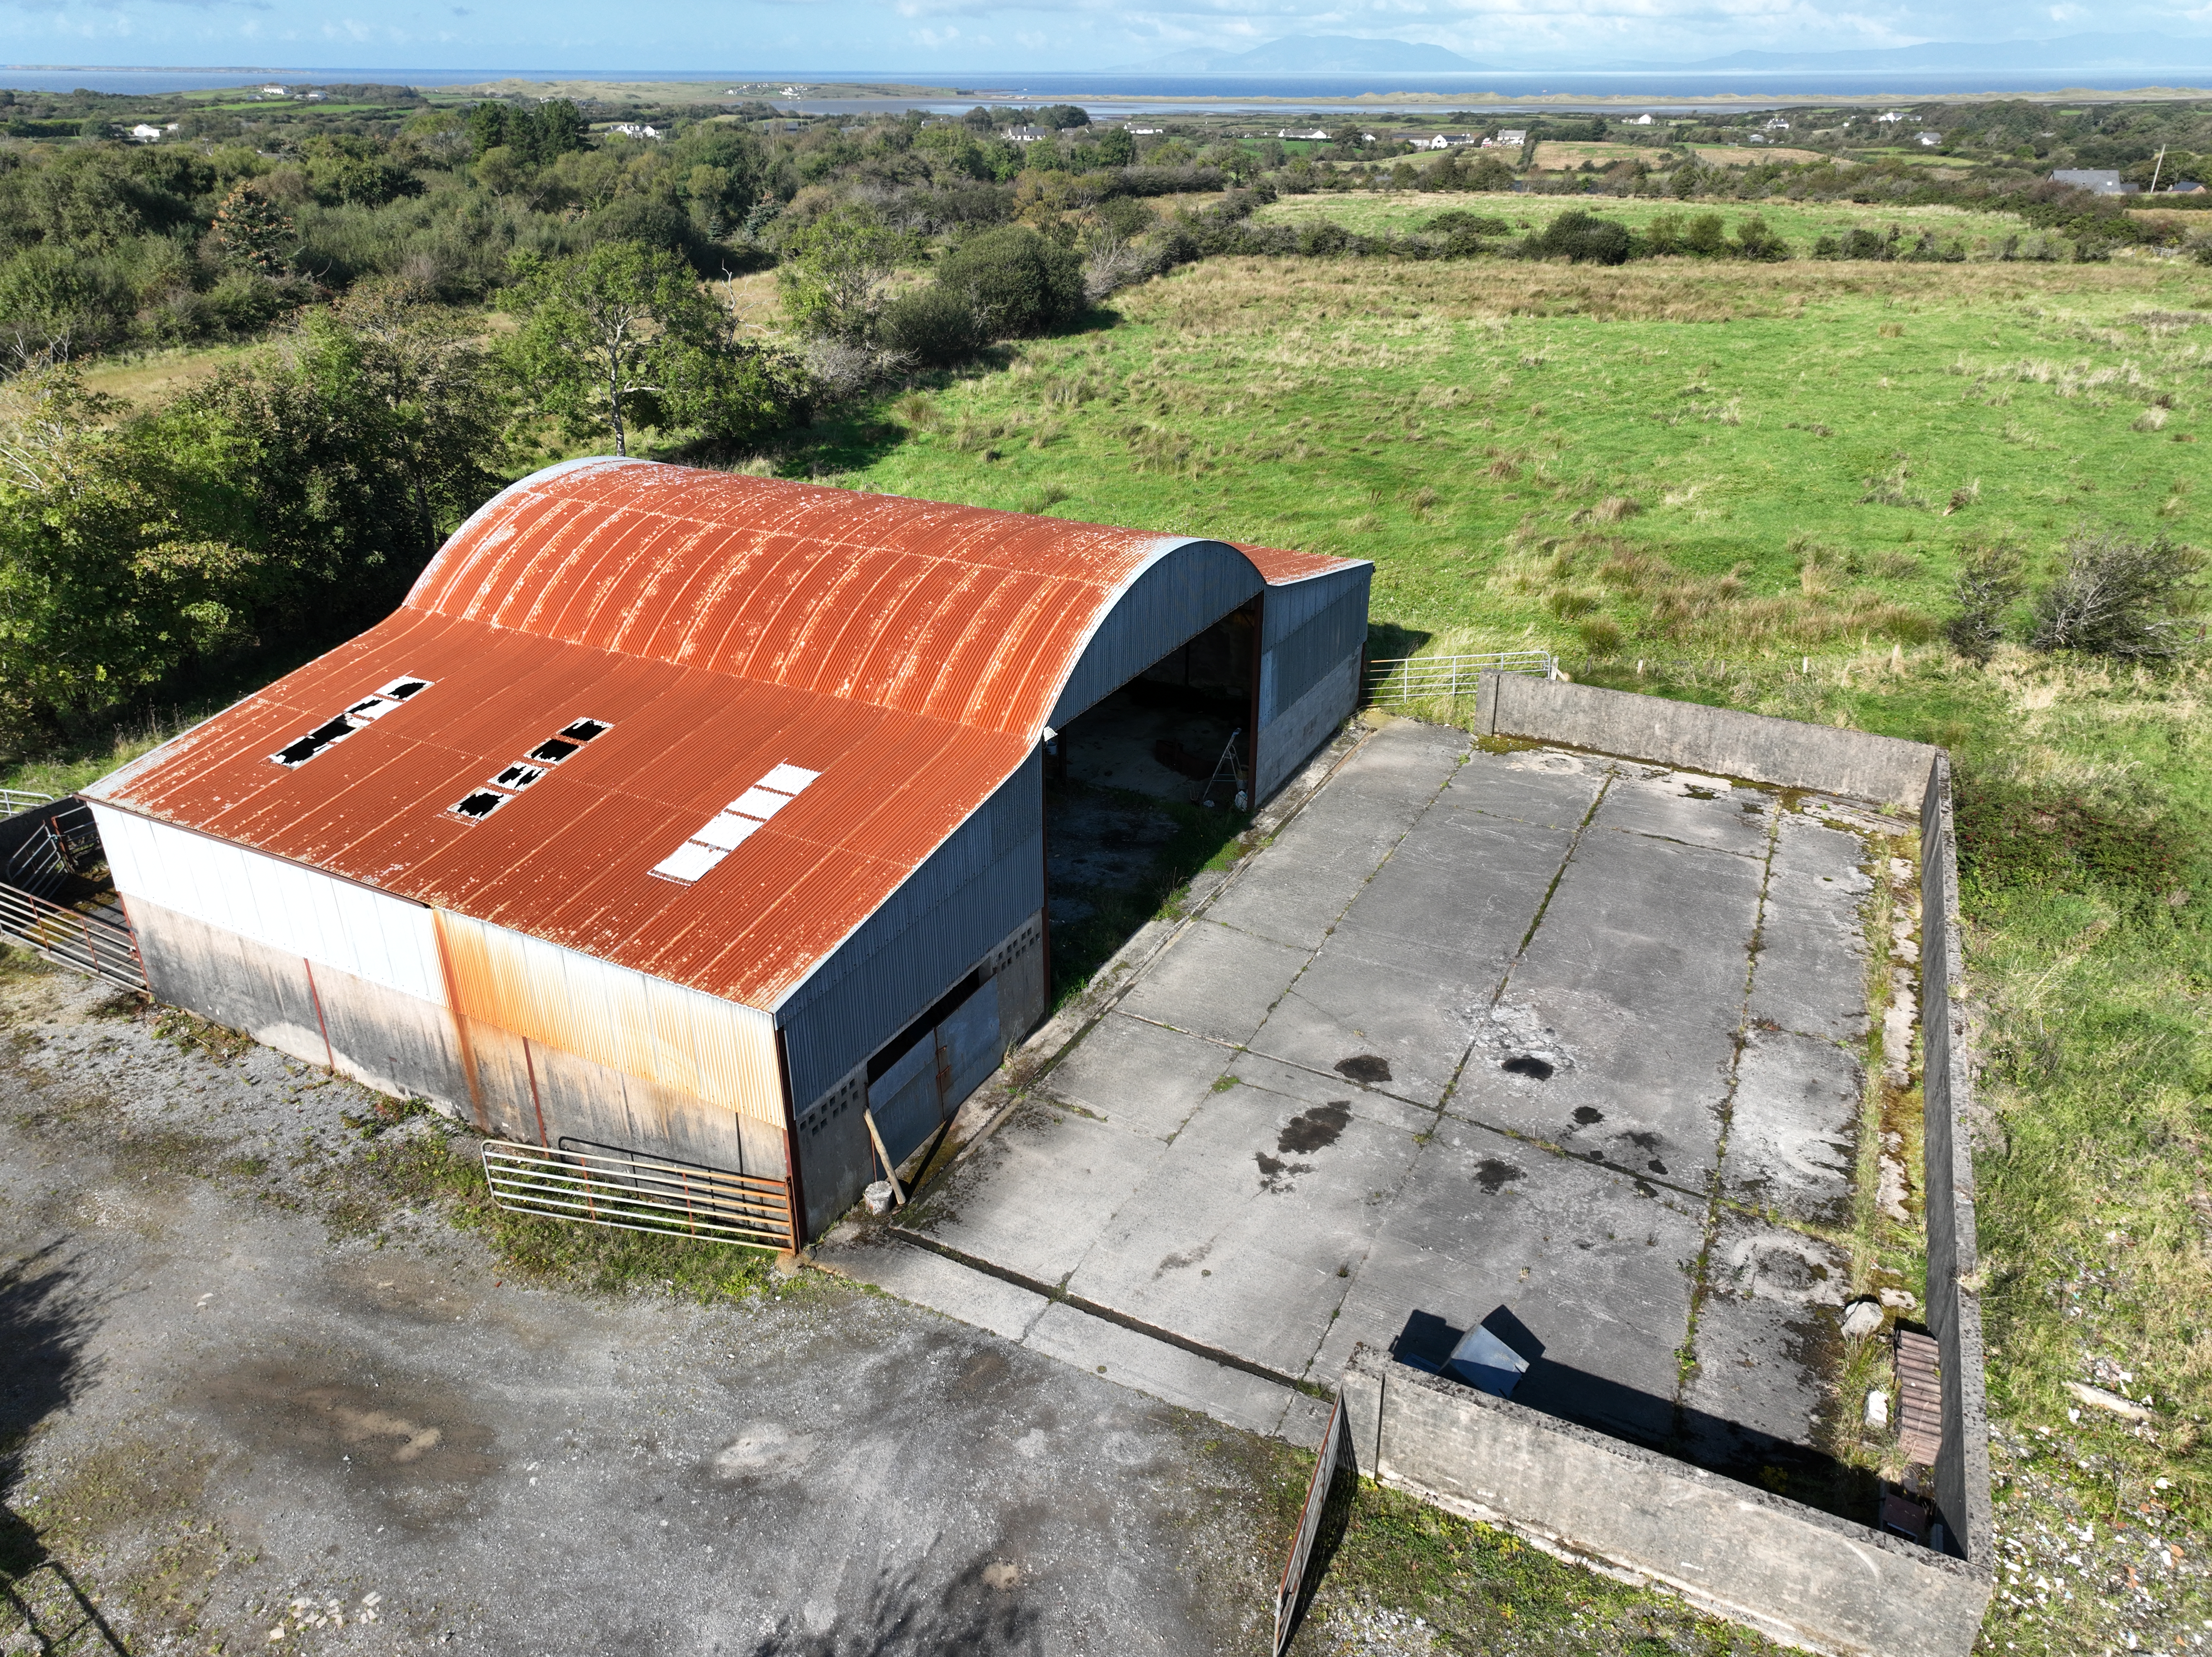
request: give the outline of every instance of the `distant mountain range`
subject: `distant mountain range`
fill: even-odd
[[[1151,73],[1386,72],[1436,74],[1484,72],[1498,66],[1476,63],[1439,46],[1393,39],[1339,36],[1295,35],[1282,38],[1255,49],[1239,52],[1191,49],[1120,68],[1127,71]]]
[[[1190,49],[1119,68],[1127,72],[1213,74],[1322,72],[1448,75],[1515,70],[1784,72],[2101,71],[2137,70],[2157,76],[2212,66],[2212,37],[2186,38],[2140,33],[2082,33],[2057,39],[1982,43],[1936,42],[1893,48],[1788,52],[1751,50],[1688,63],[1645,61],[1568,64],[1555,59],[1522,65],[1477,63],[1437,46],[1393,39],[1329,35],[1289,35],[1249,51]]]
[[[2212,65],[2212,38],[2187,39],[2140,33],[2082,33],[2058,39],[1984,43],[1934,42],[1896,48],[1819,52],[1746,51],[1690,64],[1626,64],[1623,68],[1710,70],[1722,71],[1881,71],[2101,70],[2137,69],[2156,71]]]

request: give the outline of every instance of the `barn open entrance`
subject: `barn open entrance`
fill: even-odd
[[[1054,1000],[1083,982],[1249,820],[1261,606],[1255,599],[1200,631],[1068,723],[1046,747],[1047,883]]]

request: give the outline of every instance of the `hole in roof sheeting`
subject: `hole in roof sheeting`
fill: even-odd
[[[269,756],[275,762],[288,768],[295,768],[302,764],[331,744],[353,733],[361,727],[345,715],[339,715]]]
[[[588,743],[611,728],[608,723],[584,718],[575,721],[559,732],[560,737],[578,744]]]
[[[505,768],[491,780],[492,785],[501,788],[517,791],[526,788],[546,774],[545,768],[517,762]]]
[[[696,881],[718,864],[727,854],[725,851],[694,841],[688,841],[650,871],[653,875],[673,881],[687,883]]]
[[[353,705],[345,710],[344,717],[361,724],[370,722],[398,705],[379,696],[370,696]]]
[[[396,702],[404,702],[430,685],[434,682],[409,676],[403,676],[379,689],[376,694]]]
[[[475,790],[449,808],[451,813],[472,821],[481,821],[514,797],[489,788]]]
[[[579,744],[556,737],[548,739],[527,753],[528,759],[545,762],[550,764],[557,764],[579,750]]]
[[[733,849],[763,824],[751,819],[726,811],[719,815],[697,832],[694,838],[703,844],[726,852]]]
[[[760,780],[759,786],[776,790],[788,795],[797,795],[819,776],[820,773],[785,762],[781,763]]]
[[[755,786],[726,809],[765,822],[785,806],[792,803],[790,797]]]

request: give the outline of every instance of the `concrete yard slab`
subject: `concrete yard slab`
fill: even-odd
[[[1721,1174],[1723,1193],[1729,1200],[1804,1223],[1837,1227],[1847,1223],[1851,1213],[1855,1153],[1865,1082],[1863,1069],[1849,1051],[1821,1038],[1753,1029],[1746,1033]]]
[[[1433,1107],[1450,1085],[1489,988],[1458,976],[1395,967],[1353,954],[1348,948],[1325,949],[1290,989],[1249,1044],[1255,1052],[1318,1071],[1338,1070],[1348,1077],[1374,1081],[1400,1096]]]
[[[1353,1114],[1346,1103],[1310,1104],[1242,1085],[1212,1096],[1103,1232],[1067,1286],[1069,1293],[1290,1378],[1303,1375],[1381,1218],[1382,1206],[1419,1150],[1414,1134]]]
[[[1835,1373],[1845,1257],[1818,1234],[1850,1225],[1863,1079],[1850,1043],[1864,1035],[1867,874],[1885,819],[1846,800],[1808,816],[1792,795],[1604,756],[1541,750],[1474,750],[1461,734],[1401,723],[1378,729],[1066,1055],[1037,1089],[1063,1107],[1027,1106],[902,1221],[958,1255],[1060,1297],[1046,1304],[1009,1284],[964,1299],[933,1265],[899,1259],[911,1296],[991,1327],[1026,1328],[1023,1341],[1163,1397],[1304,1442],[1319,1430],[1318,1408],[1251,1373],[1332,1386],[1357,1343],[1423,1360],[1493,1314],[1534,1359],[1516,1401],[1743,1478],[1805,1478]]]
[[[1036,1103],[1022,1107],[906,1216],[903,1224],[1040,1284],[1059,1284],[1073,1272],[1112,1217],[1148,1174],[1168,1147],[1160,1139]]]
[[[1858,1041],[1867,1034],[1866,946],[1861,915],[1874,882],[1862,865],[1869,855],[1865,840],[1791,813],[1782,819],[1768,883],[1767,907],[1772,920],[1764,928],[1752,986],[1750,1010],[1753,1020],[1844,1043]]]
[[[1632,833],[1584,835],[1547,909],[1544,922],[1508,981],[1496,1020],[1453,1096],[1450,1112],[1562,1144],[1603,1122],[1611,1134],[1646,1134],[1680,1180],[1692,1165],[1710,1171],[1717,1159],[1720,1122],[1748,977],[1747,955],[1757,922],[1764,865],[1754,859]],[[1543,1055],[1513,1051],[1524,1029],[1540,1034]],[[1533,1055],[1547,1074],[1521,1067]]]
[[[963,1266],[931,1250],[900,1241],[886,1231],[851,1228],[852,1236],[832,1235],[816,1249],[817,1263],[828,1270],[1018,1343],[1023,1339],[1050,1302],[1045,1296]]]
[[[1226,1072],[1243,1084],[1297,1101],[1301,1106],[1344,1104],[1356,1115],[1417,1135],[1430,1132],[1436,1123],[1435,1111],[1400,1099],[1384,1089],[1356,1083],[1336,1072],[1321,1072],[1255,1053],[1237,1054]]]
[[[1273,1435],[1297,1393],[1293,1389],[1207,1358],[1061,1302],[1050,1305],[1024,1344],[1032,1350],[1172,1405],[1200,1411],[1248,1430]]]
[[[1845,1301],[1850,1260],[1842,1250],[1803,1233],[1765,1223],[1752,1217],[1724,1212],[1709,1253],[1706,1291],[1699,1306],[1694,1348],[1696,1369],[1683,1395],[1692,1456],[1702,1465],[1755,1475],[1777,1445],[1808,1446],[1813,1440],[1814,1422],[1831,1396],[1821,1378],[1834,1369],[1823,1349],[1840,1348],[1840,1308]]]
[[[1725,780],[1687,773],[1645,771],[1624,767],[1598,810],[1595,826],[1641,834],[1755,858],[1765,857],[1776,802],[1771,792],[1733,786]]]
[[[1543,1366],[1532,1371],[1516,1400],[1650,1444],[1668,1433],[1678,1378],[1677,1350],[1689,1331],[1693,1269],[1702,1244],[1705,1207],[1698,1199],[1449,1121],[1425,1147],[1398,1194],[1310,1371],[1316,1380],[1335,1376],[1358,1341],[1388,1350],[1415,1313],[1425,1313],[1463,1332],[1503,1306],[1542,1344]]]
[[[1042,1089],[1048,1096],[1132,1131],[1166,1141],[1179,1131],[1224,1072],[1234,1054],[1221,1045],[1116,1012],[1101,1020],[1046,1077]]]
[[[1486,755],[1455,776],[1442,803],[1449,808],[1472,808],[1536,827],[1571,832],[1581,826],[1613,770],[1613,762],[1596,756],[1540,750],[1519,751],[1502,756]]]
[[[1123,1012],[1235,1046],[1247,1043],[1307,959],[1307,952],[1203,919],[1194,922],[1156,958],[1120,1005]]]

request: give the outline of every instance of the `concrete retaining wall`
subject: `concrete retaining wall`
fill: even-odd
[[[1645,695],[1503,673],[1485,673],[1478,695],[1474,734],[1523,737],[1760,783],[1808,787],[1920,810],[1936,749],[1902,740]]]
[[[1964,1563],[1475,1390],[1413,1370],[1360,1345],[1347,1365],[1341,1394],[1358,1470],[1470,1515],[1508,1525],[1571,1557],[1579,1555],[1671,1586],[1698,1605],[1793,1643],[1856,1657],[1960,1657],[1972,1648],[1991,1588],[1985,1574]]]

